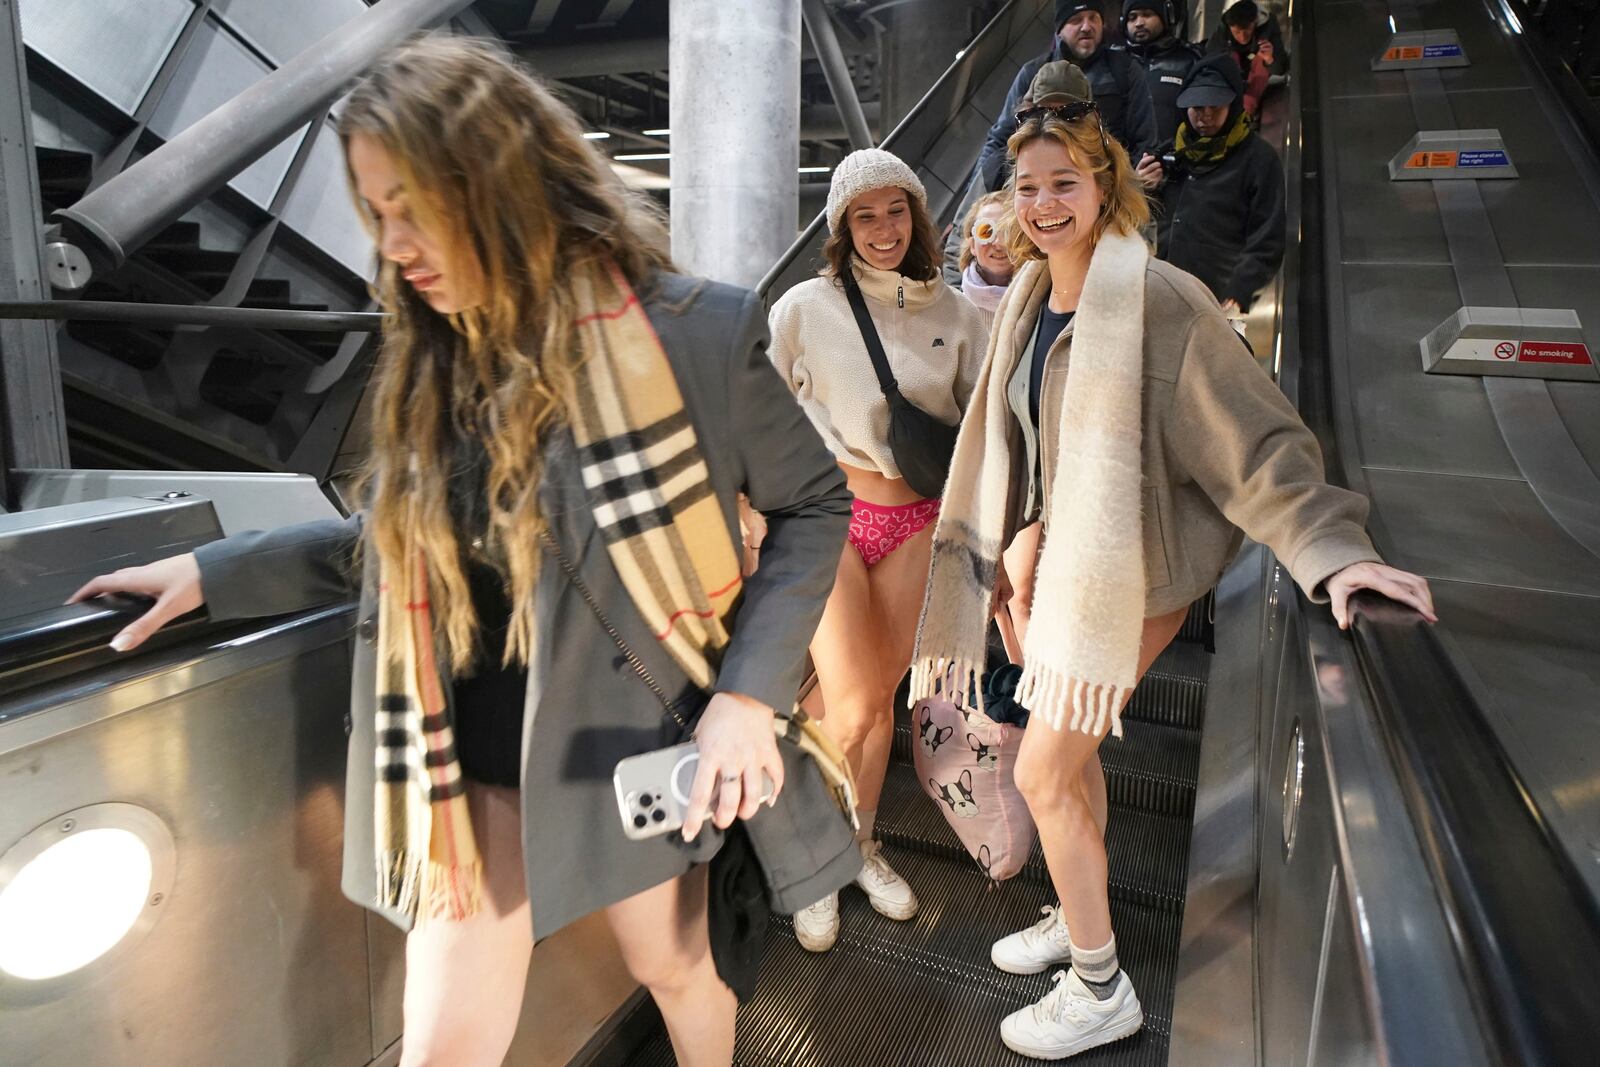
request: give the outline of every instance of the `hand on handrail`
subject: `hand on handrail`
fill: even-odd
[[[203,606],[204,598],[198,561],[193,553],[186,553],[142,566],[127,568],[94,578],[71,596],[66,603],[76,603],[107,593],[127,593],[154,598],[155,602],[147,611],[119,632],[109,643],[117,652],[127,652],[141,644],[170,620]]]
[[[1348,629],[1350,624],[1349,598],[1358,589],[1370,589],[1416,610],[1430,623],[1437,621],[1429,586],[1425,578],[1381,563],[1363,562],[1345,567],[1326,580],[1326,589],[1331,601],[1331,609],[1340,629]]]

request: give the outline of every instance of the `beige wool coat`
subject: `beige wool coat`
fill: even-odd
[[[1364,529],[1369,504],[1363,495],[1327,484],[1319,445],[1277,385],[1264,373],[1226,319],[1210,291],[1194,277],[1153,257],[1147,265],[1144,321],[1142,407],[1142,536],[1147,582],[1146,617],[1164,615],[1192,603],[1214,586],[1247,535],[1271,549],[1310,598],[1326,602],[1325,580],[1349,564],[1381,560]],[[997,317],[988,358],[1014,363],[1032,359],[1025,350],[1051,285],[1047,264],[1035,261],[1020,270]],[[1070,324],[1049,350],[1040,395],[1040,453],[1045,515],[1050,513],[1049,491],[1060,446],[1061,422],[1072,336]],[[1007,437],[1017,478],[1028,477],[1022,426],[1013,418]],[[1006,544],[1022,524],[1027,487],[1020,483],[1010,495],[1015,504],[1006,526]]]

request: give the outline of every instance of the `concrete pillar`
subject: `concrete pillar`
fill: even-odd
[[[669,11],[672,253],[679,266],[688,272],[747,287],[755,286],[794,241],[798,230],[799,80],[801,45],[801,0],[765,0],[731,3],[726,0],[672,0]]]
[[[881,35],[882,114],[881,119],[882,136],[886,137],[956,59],[956,53],[968,45],[973,35],[968,21],[972,6],[969,0],[910,0],[880,14],[887,23],[887,32]]]

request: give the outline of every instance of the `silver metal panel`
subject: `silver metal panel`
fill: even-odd
[[[1322,163],[1337,183],[1340,198],[1339,231],[1341,254],[1345,262],[1394,261],[1406,263],[1449,263],[1449,256],[1433,193],[1427,183],[1394,184],[1388,181],[1386,166],[1393,152],[1417,131],[1411,112],[1389,98],[1368,97],[1332,101],[1324,114],[1336,152],[1325,153]]]
[[[1591,597],[1489,587],[1468,583],[1436,580],[1433,589],[1442,632],[1456,662],[1527,785],[1541,813],[1571,853],[1576,868],[1596,897],[1600,897],[1600,656],[1600,601]]]
[[[155,925],[141,941],[97,973],[92,963],[52,1001],[17,1009],[0,984],[0,1022],[6,1061],[46,1067],[248,1064],[355,1067],[372,1058],[364,913],[340,895],[344,742],[340,721],[347,706],[348,646],[338,635],[305,647],[305,630],[273,640],[275,654],[248,674],[231,674],[217,685],[197,686],[203,675],[184,667],[134,686],[148,701],[122,687],[110,687],[28,717],[34,726],[61,726],[19,750],[1,741],[0,780],[28,785],[9,791],[0,812],[0,843],[9,843],[62,810],[107,801],[138,804],[162,818],[176,842],[177,878]],[[80,704],[133,697],[122,715],[83,715]]]
[[[1493,427],[1493,415],[1479,379],[1424,374],[1416,355],[1416,340],[1458,309],[1460,299],[1453,272],[1446,266],[1344,265],[1343,278],[1347,312],[1350,402],[1361,415],[1356,428],[1364,465],[1520,479],[1520,471]],[[1463,432],[1462,427],[1482,427],[1486,432]]]
[[[367,5],[360,0],[276,0],[268,5],[256,0],[215,0],[213,10],[231,28],[274,64],[281,65],[304,49],[366,10]]]
[[[1501,432],[1524,477],[1548,513],[1570,538],[1587,548],[1600,567],[1600,477],[1586,461],[1562,423],[1546,383],[1540,381],[1494,379],[1483,382]]]
[[[19,500],[25,510],[119,497],[150,497],[172,492],[188,493],[208,500],[215,509],[224,536],[252,529],[272,529],[294,523],[342,516],[311,476],[295,474],[161,471],[149,472],[78,470],[29,470],[16,472]]]
[[[1511,179],[1518,176],[1515,160],[1496,128],[1458,128],[1441,122],[1440,127],[1420,130],[1392,157],[1387,167],[1391,181]]]
[[[1459,35],[1452,29],[1397,32],[1372,62],[1372,70],[1458,67],[1470,65],[1470,59],[1461,43]]]
[[[1173,1010],[1169,1061],[1187,1067],[1240,1067],[1257,1062],[1255,992],[1256,784],[1258,749],[1257,677],[1261,670],[1264,549],[1252,544],[1224,575],[1218,587],[1215,616],[1216,652],[1209,680],[1195,802],[1195,808]]]
[[[1368,1067],[1381,1061],[1363,996],[1361,965],[1354,932],[1357,927],[1357,917],[1351,914],[1346,896],[1340,893],[1324,952],[1325,968],[1319,997],[1317,1023],[1311,1038],[1312,1044],[1306,1060],[1308,1067]]]
[[[924,159],[924,166],[935,174],[947,188],[954,190],[964,186],[973,165],[972,144],[982,144],[992,122],[972,106],[965,106],[943,131]]]
[[[1590,385],[1554,382],[1549,384],[1551,397],[1569,435],[1591,469],[1600,470],[1600,391]]]
[[[1368,468],[1366,474],[1375,507],[1389,536],[1381,547],[1389,563],[1437,578],[1529,589],[1540,589],[1600,596],[1600,568],[1589,553],[1556,527],[1529,486],[1520,480],[1438,475]]]
[[[360,277],[371,278],[375,263],[373,243],[358,215],[348,188],[348,181],[337,134],[331,125],[324,125],[302,172],[283,209],[283,222]]]
[[[1529,115],[1538,112],[1538,101],[1531,90],[1525,88],[1491,93],[1448,93],[1451,107],[1460,123],[1498,127],[1520,173],[1516,183],[1486,182],[1478,186],[1506,265],[1526,264],[1600,265],[1600,207],[1591,198],[1564,147],[1552,135],[1547,122],[1529,122]],[[1539,298],[1539,306],[1554,306],[1547,299]]]
[[[193,0],[141,0],[137,3],[108,3],[103,0],[19,0],[25,44],[128,115],[134,112],[193,10]]]
[[[200,28],[148,126],[161,137],[169,139],[235,97],[268,73],[269,67],[209,18]],[[231,180],[229,185],[264,209],[269,206],[304,133],[303,127]]]
[[[9,619],[59,606],[90,578],[122,567],[138,565],[187,551],[222,535],[212,505],[198,498],[167,500],[123,498],[64,505],[45,512],[29,511],[0,515],[0,588],[6,592],[0,602],[0,619]]]

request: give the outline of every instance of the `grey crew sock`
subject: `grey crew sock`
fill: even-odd
[[[1105,945],[1097,949],[1085,950],[1069,939],[1072,968],[1092,994],[1100,1001],[1108,1000],[1114,993],[1120,971],[1114,935]]]
[[[856,835],[856,841],[861,842],[871,841],[873,835],[875,823],[876,809],[867,810],[858,808],[857,813],[859,828]]]

